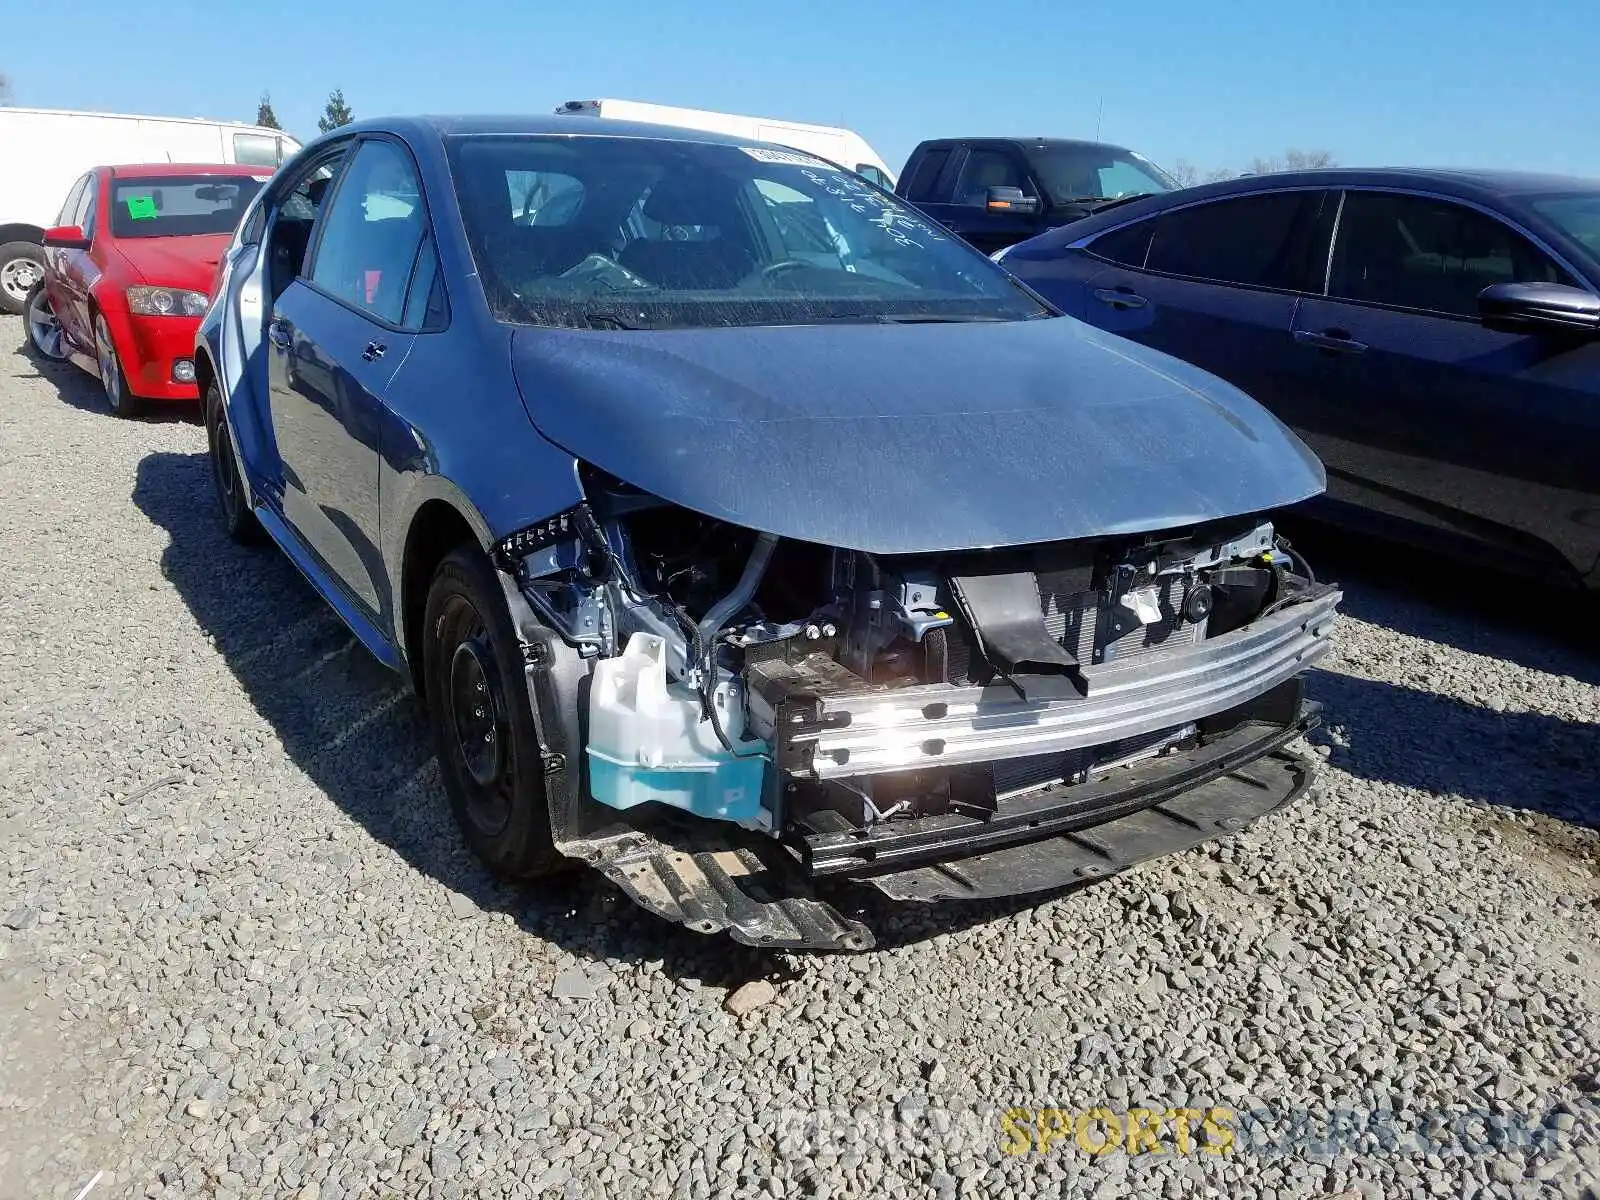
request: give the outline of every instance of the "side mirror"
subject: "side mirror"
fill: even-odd
[[[1026,196],[1020,188],[1009,186],[991,186],[987,189],[986,202],[986,209],[991,212],[999,212],[1023,215],[1031,215],[1040,212],[1040,201],[1036,198]]]
[[[43,233],[43,246],[67,249],[89,249],[90,240],[79,226],[61,226],[48,229]]]
[[[1600,298],[1582,289],[1566,285],[1538,283],[1502,283],[1483,289],[1478,298],[1480,321],[1485,327],[1508,333],[1539,333],[1600,337]]]

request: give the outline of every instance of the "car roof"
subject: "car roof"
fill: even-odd
[[[681,127],[576,114],[531,115],[427,115],[359,121],[337,129],[336,134],[385,132],[407,137],[430,133],[442,138],[482,135],[549,135],[630,137],[743,146],[765,145],[757,140]]]
[[[1007,145],[1025,149],[1075,148],[1099,150],[1111,150],[1127,152],[1125,147],[1110,142],[1055,137],[1003,136],[986,135],[970,137],[945,137],[927,140],[921,143],[921,147],[973,143],[985,143]]]
[[[1440,168],[1364,168],[1330,167],[1252,175],[1150,195],[1118,204],[1040,235],[1074,241],[1172,208],[1229,196],[1298,188],[1397,188],[1427,191],[1493,206],[1521,208],[1520,197],[1568,193],[1592,194],[1600,191],[1600,180],[1575,176],[1527,172]]]
[[[1423,187],[1471,198],[1487,200],[1545,193],[1600,191],[1600,179],[1561,174],[1499,170],[1452,168],[1369,168],[1331,167],[1243,176],[1165,194],[1165,198],[1217,196],[1267,189],[1298,187]]]
[[[223,175],[260,176],[273,174],[275,168],[263,165],[180,163],[168,163],[118,164],[102,168],[110,177],[118,179],[133,179],[160,176],[165,177]]]

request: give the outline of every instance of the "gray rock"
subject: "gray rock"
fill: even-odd
[[[593,999],[597,992],[594,982],[580,968],[568,967],[557,973],[551,993],[558,999],[575,999],[586,1000]]]

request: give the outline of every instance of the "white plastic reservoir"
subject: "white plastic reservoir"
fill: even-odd
[[[720,723],[738,755],[725,750],[710,722],[702,719],[700,696],[691,686],[668,680],[664,639],[643,632],[632,635],[622,655],[598,662],[591,684],[588,747],[591,793],[597,801],[622,810],[647,802],[667,804],[709,818],[760,826],[763,781],[768,762],[765,742],[744,740],[743,688],[736,678],[721,679],[713,696]]]

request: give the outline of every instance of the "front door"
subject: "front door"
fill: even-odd
[[[954,180],[953,193],[939,195],[936,201],[917,202],[920,208],[987,255],[1042,232],[1045,226],[1041,215],[987,209],[988,189],[993,186],[1017,187],[1027,196],[1043,204],[1020,153],[1005,147],[979,146],[967,151]]]
[[[347,592],[386,628],[388,600],[380,551],[378,488],[382,396],[416,336],[405,327],[407,290],[426,232],[415,167],[403,146],[386,138],[360,141],[319,225],[308,272],[290,284],[275,301],[268,325],[270,403],[273,428],[283,469],[283,516]]]
[[[98,217],[100,177],[93,171],[85,178],[81,190],[75,189],[68,212],[64,210],[59,222],[64,225],[79,227],[91,244],[90,249],[54,248],[46,252],[55,257],[46,276],[55,278],[55,288],[50,294],[52,305],[68,341],[90,356],[96,351],[91,317],[89,289],[99,277],[100,269],[94,260],[96,252],[107,253],[105,245],[95,246],[95,224]]]
[[[1477,297],[1484,287],[1501,282],[1578,282],[1512,227],[1481,211],[1442,198],[1378,191],[1350,191],[1345,196],[1328,275],[1328,295],[1305,299],[1294,328],[1302,402],[1294,422],[1329,469],[1329,495],[1373,513],[1502,552],[1548,559],[1550,545],[1578,573],[1588,573],[1600,553],[1600,347],[1598,343],[1492,331],[1478,322]]]

